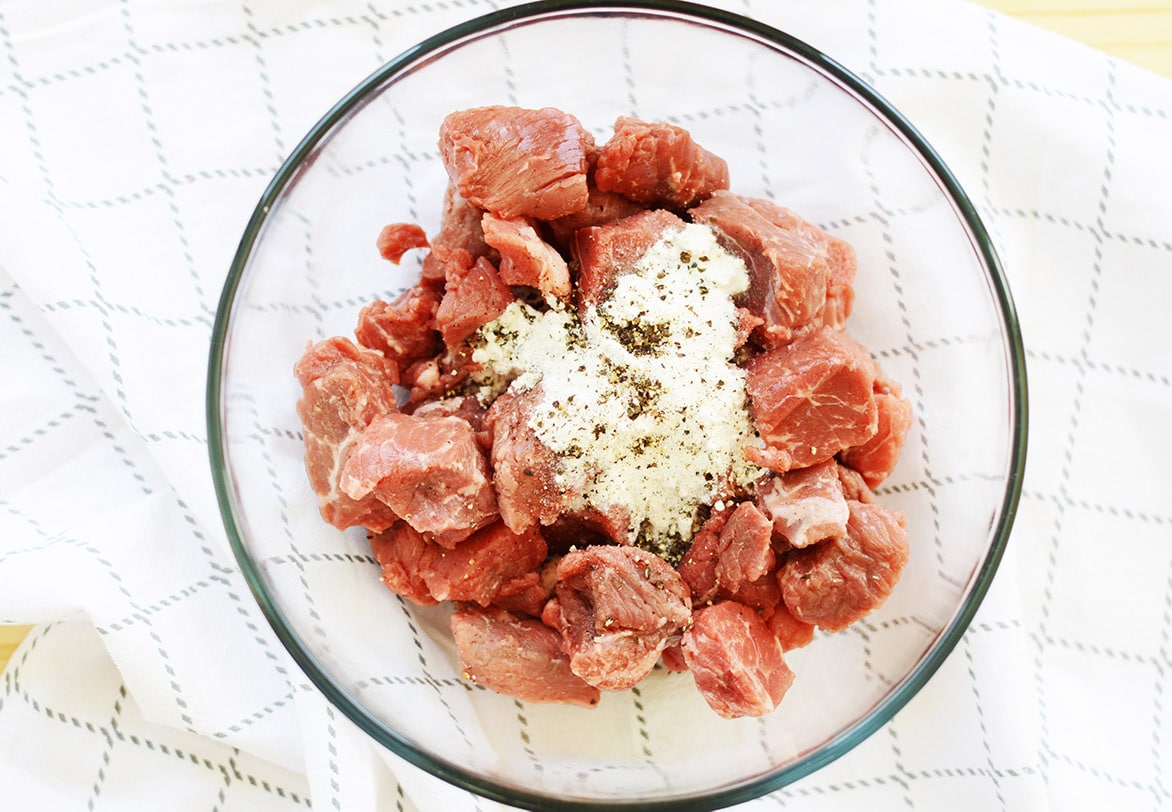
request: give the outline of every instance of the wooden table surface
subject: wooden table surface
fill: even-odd
[[[1052,30],[1163,75],[1172,78],[1172,0],[1043,0],[979,0],[981,4],[1040,27]],[[0,672],[29,631],[28,626],[0,625]]]

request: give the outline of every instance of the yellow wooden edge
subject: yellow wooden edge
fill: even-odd
[[[24,625],[17,626],[12,625],[0,625],[0,672],[4,669],[17,648],[33,627]]]

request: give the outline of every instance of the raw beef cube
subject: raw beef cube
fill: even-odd
[[[420,417],[396,413],[377,416],[365,430],[345,462],[339,482],[339,489],[355,500],[374,495],[415,529],[445,546],[452,546],[495,519],[498,513],[486,459],[468,422],[456,417]]]
[[[750,283],[742,304],[764,322],[754,335],[764,346],[774,346],[816,329],[822,322],[830,271],[825,242],[803,228],[783,228],[772,222],[742,198],[727,192],[719,192],[690,211],[693,221],[707,225],[715,231],[724,247],[744,260],[749,271]]]
[[[688,668],[679,642],[666,646],[661,656],[661,661],[667,670],[678,673],[687,671]]]
[[[571,251],[578,264],[578,306],[580,312],[590,305],[596,305],[606,298],[618,276],[632,271],[635,263],[663,236],[682,230],[685,224],[680,218],[665,210],[648,210],[605,225],[584,228],[576,231]]]
[[[704,523],[679,565],[678,570],[691,589],[694,603],[710,602],[719,595],[727,597],[736,593],[742,586],[763,576],[773,568],[776,560],[771,546],[772,525],[756,506],[749,502],[743,502],[730,511],[716,512]]]
[[[838,472],[838,466],[832,459],[805,468],[795,469],[771,478],[758,489],[757,502],[765,514],[770,517],[774,534],[792,547],[801,548],[830,537],[839,536],[845,534],[849,511]]]
[[[733,592],[722,592],[719,597],[735,601],[753,610],[764,620],[769,620],[783,601],[777,579],[777,570],[772,568],[754,580],[743,582],[738,589]]]
[[[866,503],[872,503],[876,501],[875,496],[859,472],[839,464],[836,471],[843,490],[843,495],[847,501],[856,501]]]
[[[361,345],[381,352],[398,365],[399,373],[417,361],[435,356],[443,350],[442,338],[436,326],[435,315],[441,299],[440,292],[428,285],[418,284],[406,290],[391,302],[377,300],[367,305],[360,312],[355,335]]]
[[[546,296],[552,296],[563,301],[568,301],[571,293],[571,282],[566,261],[555,249],[539,237],[533,225],[523,218],[503,218],[489,211],[483,217],[482,223],[485,241],[500,252],[499,274],[502,281],[509,286],[528,286],[536,289]]]
[[[473,430],[478,444],[486,453],[492,449],[492,435],[486,421],[486,410],[475,396],[465,395],[427,401],[409,409],[404,409],[416,417],[457,417],[468,422]]]
[[[469,264],[481,255],[495,263],[499,258],[494,250],[485,243],[481,223],[484,211],[462,197],[454,185],[449,183],[445,191],[440,230],[430,241],[432,250],[424,257],[421,273],[423,280],[433,283],[442,283],[446,277],[444,265],[453,253],[467,255]]]
[[[434,599],[470,602],[485,606],[494,601],[505,586],[538,569],[547,556],[547,546],[536,529],[520,534],[514,533],[499,521],[482,528],[450,550],[434,543],[422,563],[422,576]]]
[[[340,473],[367,425],[380,416],[398,411],[393,387],[399,378],[394,363],[377,351],[361,348],[345,338],[335,337],[310,345],[295,366],[294,372],[304,392],[296,407],[302,423],[308,478],[319,500],[320,511],[327,522],[339,528],[361,525],[375,531],[386,529],[397,519],[392,511],[373,497],[352,498],[338,487]]]
[[[425,231],[415,223],[395,223],[384,226],[377,237],[377,248],[381,256],[394,264],[398,264],[406,252],[413,249],[427,247],[429,243]]]
[[[556,453],[543,443],[529,423],[530,418],[543,396],[539,386],[521,393],[505,392],[494,401],[487,413],[487,424],[492,433],[493,441],[491,456],[493,479],[502,520],[515,532],[522,532],[537,524],[546,525],[552,524],[578,494],[575,490],[556,481],[560,466]]]
[[[464,110],[447,115],[440,128],[439,145],[442,160],[449,177],[463,197],[481,209],[494,212],[504,217],[531,217],[548,220],[578,211],[585,206],[587,198],[587,151],[594,146],[592,137],[572,115],[550,108],[536,110],[513,107],[495,106]]]
[[[816,627],[812,624],[801,621],[792,614],[783,602],[779,602],[775,609],[766,620],[768,627],[777,638],[784,652],[805,646],[813,640]],[[776,586],[777,581],[773,579]]]
[[[451,618],[451,627],[463,678],[502,694],[533,703],[556,702],[593,708],[600,699],[600,692],[572,673],[568,658],[560,648],[561,637],[538,620],[518,617],[507,612],[472,608],[455,612]]]
[[[733,601],[724,601],[698,610],[693,614],[693,627],[684,633],[681,644],[685,661],[693,675],[697,688],[711,708],[723,718],[762,716],[774,710],[792,683],[793,673],[785,662],[781,644],[763,620],[752,610]]]
[[[852,309],[854,297],[853,284],[857,269],[857,258],[853,247],[845,241],[831,235],[801,217],[794,212],[765,199],[742,197],[743,201],[779,228],[796,232],[812,244],[820,246],[825,253],[828,269],[825,304],[823,308],[821,324],[842,330]]]
[[[463,342],[483,325],[497,318],[514,299],[509,287],[503,282],[494,266],[485,257],[479,257],[471,268],[457,278],[450,280],[436,312],[436,323],[446,345],[450,348]]]
[[[598,189],[618,193],[637,202],[677,209],[689,207],[705,199],[715,191],[729,189],[729,175],[726,161],[695,144],[689,132],[677,126],[661,122],[650,123],[622,115],[616,122],[614,136],[599,148],[593,177]]]
[[[542,619],[560,631],[574,673],[602,690],[624,690],[637,684],[651,671],[670,639],[687,624],[691,616],[690,591],[674,568],[655,555],[634,547],[600,545],[567,553],[559,563],[556,596],[548,605]]]
[[[688,585],[692,595],[693,606],[713,602],[720,586],[717,580],[717,563],[723,549],[720,534],[732,510],[713,510],[695,534],[689,547],[678,564],[677,570]]]
[[[874,389],[878,413],[877,430],[874,436],[863,444],[844,450],[840,456],[841,463],[859,473],[870,488],[875,488],[887,478],[896,466],[912,421],[912,411],[910,403],[902,397],[899,385],[885,378],[880,372],[876,378]]]
[[[779,472],[812,465],[830,459],[840,451],[867,442],[877,431],[877,409],[873,393],[873,362],[862,347],[843,332],[823,328],[755,357],[747,365],[746,388],[756,429],[767,447],[763,451],[746,448],[746,455],[753,461]]]
[[[431,549],[435,546],[405,522],[399,520],[384,532],[374,534],[370,539],[372,553],[382,569],[380,579],[390,591],[420,605],[434,605],[439,602],[432,596],[424,575],[424,563],[431,554]]]
[[[643,211],[646,207],[619,194],[612,192],[602,192],[588,177],[588,198],[583,210],[548,221],[548,226],[553,239],[558,246],[568,250],[575,232],[582,228],[608,224]]]
[[[503,584],[497,592],[492,601],[492,605],[518,614],[540,618],[545,605],[553,595],[556,584],[556,568],[561,556],[551,556],[537,569],[526,573]]]
[[[829,631],[841,630],[863,617],[883,603],[892,591],[908,558],[908,547],[903,515],[874,504],[850,502],[850,517],[845,536],[824,541],[807,548],[791,552],[779,570],[778,578],[785,604],[797,619]]]
[[[404,521],[399,521],[388,530],[371,538],[372,552],[382,567],[381,581],[392,591],[419,604],[428,605],[447,600],[471,602],[486,606],[493,602],[506,587],[523,578],[528,573],[536,574],[546,555],[546,545],[537,532],[515,535],[499,522],[491,524],[454,546],[443,546],[428,538]]]

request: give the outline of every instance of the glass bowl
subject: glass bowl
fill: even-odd
[[[1026,389],[1022,346],[1009,291],[986,231],[956,179],[910,123],[857,77],[801,41],[744,17],[683,3],[545,2],[494,12],[427,39],[385,65],[329,110],[282,165],[248,223],[222,295],[211,348],[207,401],[211,464],[227,534],[246,579],[282,643],[326,698],[382,746],[453,784],[516,806],[723,806],[771,792],[839,757],[880,727],[923,686],[962,636],[989,585],[1008,538],[1020,488],[1026,438]],[[855,308],[847,330],[871,350],[911,402],[916,416],[898,467],[878,491],[882,503],[906,512],[911,552],[903,577],[885,606],[845,632],[823,635],[786,657],[797,678],[778,710],[767,717],[726,721],[709,711],[686,675],[657,670],[634,691],[606,694],[597,709],[524,704],[461,681],[443,609],[408,605],[383,587],[363,531],[338,532],[322,521],[305,473],[293,367],[309,341],[352,333],[360,307],[374,298],[389,299],[415,280],[419,263],[393,267],[379,257],[374,241],[383,224],[408,220],[436,232],[446,180],[435,143],[440,122],[450,111],[491,104],[558,107],[575,115],[603,142],[618,115],[667,120],[689,129],[700,144],[728,160],[734,192],[773,199],[854,245],[859,258]]]

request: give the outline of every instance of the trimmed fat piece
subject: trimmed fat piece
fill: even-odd
[[[608,296],[618,276],[632,271],[635,263],[658,241],[666,235],[683,230],[685,222],[667,210],[648,210],[605,225],[582,228],[575,233],[572,245],[572,255],[578,263],[578,306],[580,312],[590,305],[597,305]]]
[[[487,526],[453,547],[442,546],[422,535],[403,520],[371,539],[372,552],[382,567],[382,582],[393,592],[420,604],[428,605],[447,600],[469,602],[487,606],[528,573],[536,573],[547,555],[547,547],[537,532],[514,534],[499,522]]]
[[[797,619],[828,631],[839,631],[860,619],[882,604],[891,593],[908,558],[908,547],[903,515],[874,504],[850,502],[850,517],[846,535],[791,552],[779,571],[778,578],[785,604]]]
[[[569,660],[560,647],[561,636],[538,620],[519,617],[502,610],[465,609],[452,614],[451,626],[463,677],[474,683],[527,702],[558,702],[593,708],[599,701],[601,692],[575,675],[570,669]]]
[[[563,301],[568,301],[571,293],[571,282],[567,262],[553,247],[540,238],[532,224],[524,218],[504,218],[488,211],[483,217],[482,222],[485,241],[500,252],[499,274],[502,281],[508,286],[528,286],[536,289],[544,295],[553,296]]]
[[[681,646],[685,662],[692,673],[698,690],[712,709],[723,718],[762,716],[774,710],[792,683],[794,675],[785,662],[781,643],[761,618],[751,609],[733,601],[724,601],[695,611],[693,625],[682,637]]]
[[[779,472],[812,465],[830,459],[844,449],[864,443],[876,433],[878,417],[873,391],[873,363],[865,349],[844,333],[828,328],[822,329],[757,356],[747,364],[746,389],[755,426],[766,448],[746,448],[746,455],[751,461]]]
[[[380,415],[398,411],[393,386],[399,380],[395,365],[379,352],[358,347],[346,338],[335,337],[310,345],[293,370],[304,391],[296,407],[302,423],[306,455],[306,467],[311,486],[318,497],[321,514],[326,521],[340,529],[360,525],[377,532],[389,527],[396,519],[394,513],[374,497],[352,498],[338,487],[340,474],[352,450],[368,425]]]
[[[478,207],[506,217],[530,217],[546,220],[566,215],[582,209],[587,201],[587,151],[593,147],[593,139],[576,118],[554,108],[530,109],[515,107],[493,106],[464,110],[447,115],[440,128],[439,147],[443,164],[460,195]]]
[[[758,489],[757,504],[770,519],[775,536],[794,548],[801,548],[830,537],[844,535],[850,512],[838,473],[838,466],[832,459],[806,468],[792,470],[782,475],[772,477]]]
[[[560,631],[573,672],[587,682],[603,690],[625,690],[639,683],[652,669],[671,638],[679,633],[692,616],[689,589],[674,568],[657,556],[634,547],[599,545],[567,553],[559,563],[556,596],[547,606],[542,619]]]
[[[679,209],[689,207],[706,198],[716,191],[729,189],[729,176],[727,162],[697,145],[687,130],[664,122],[646,122],[624,115],[617,119],[613,137],[599,148],[593,176],[595,184],[601,191],[618,193],[636,202]]]
[[[718,192],[690,211],[693,221],[707,225],[715,231],[723,246],[743,259],[749,271],[750,285],[742,303],[752,314],[762,319],[763,324],[753,335],[766,347],[791,341],[795,336],[810,332],[822,324],[830,273],[826,245],[822,239],[803,228],[781,228],[744,199],[728,192]]]
[[[356,501],[372,494],[415,529],[445,546],[451,547],[495,519],[498,513],[486,460],[468,421],[454,417],[420,417],[396,413],[377,416],[365,430],[346,461],[339,480],[339,489]]]
[[[409,250],[428,247],[429,243],[425,232],[419,225],[412,223],[393,223],[383,227],[378,236],[376,245],[381,256],[394,264],[399,264],[404,254]]]

